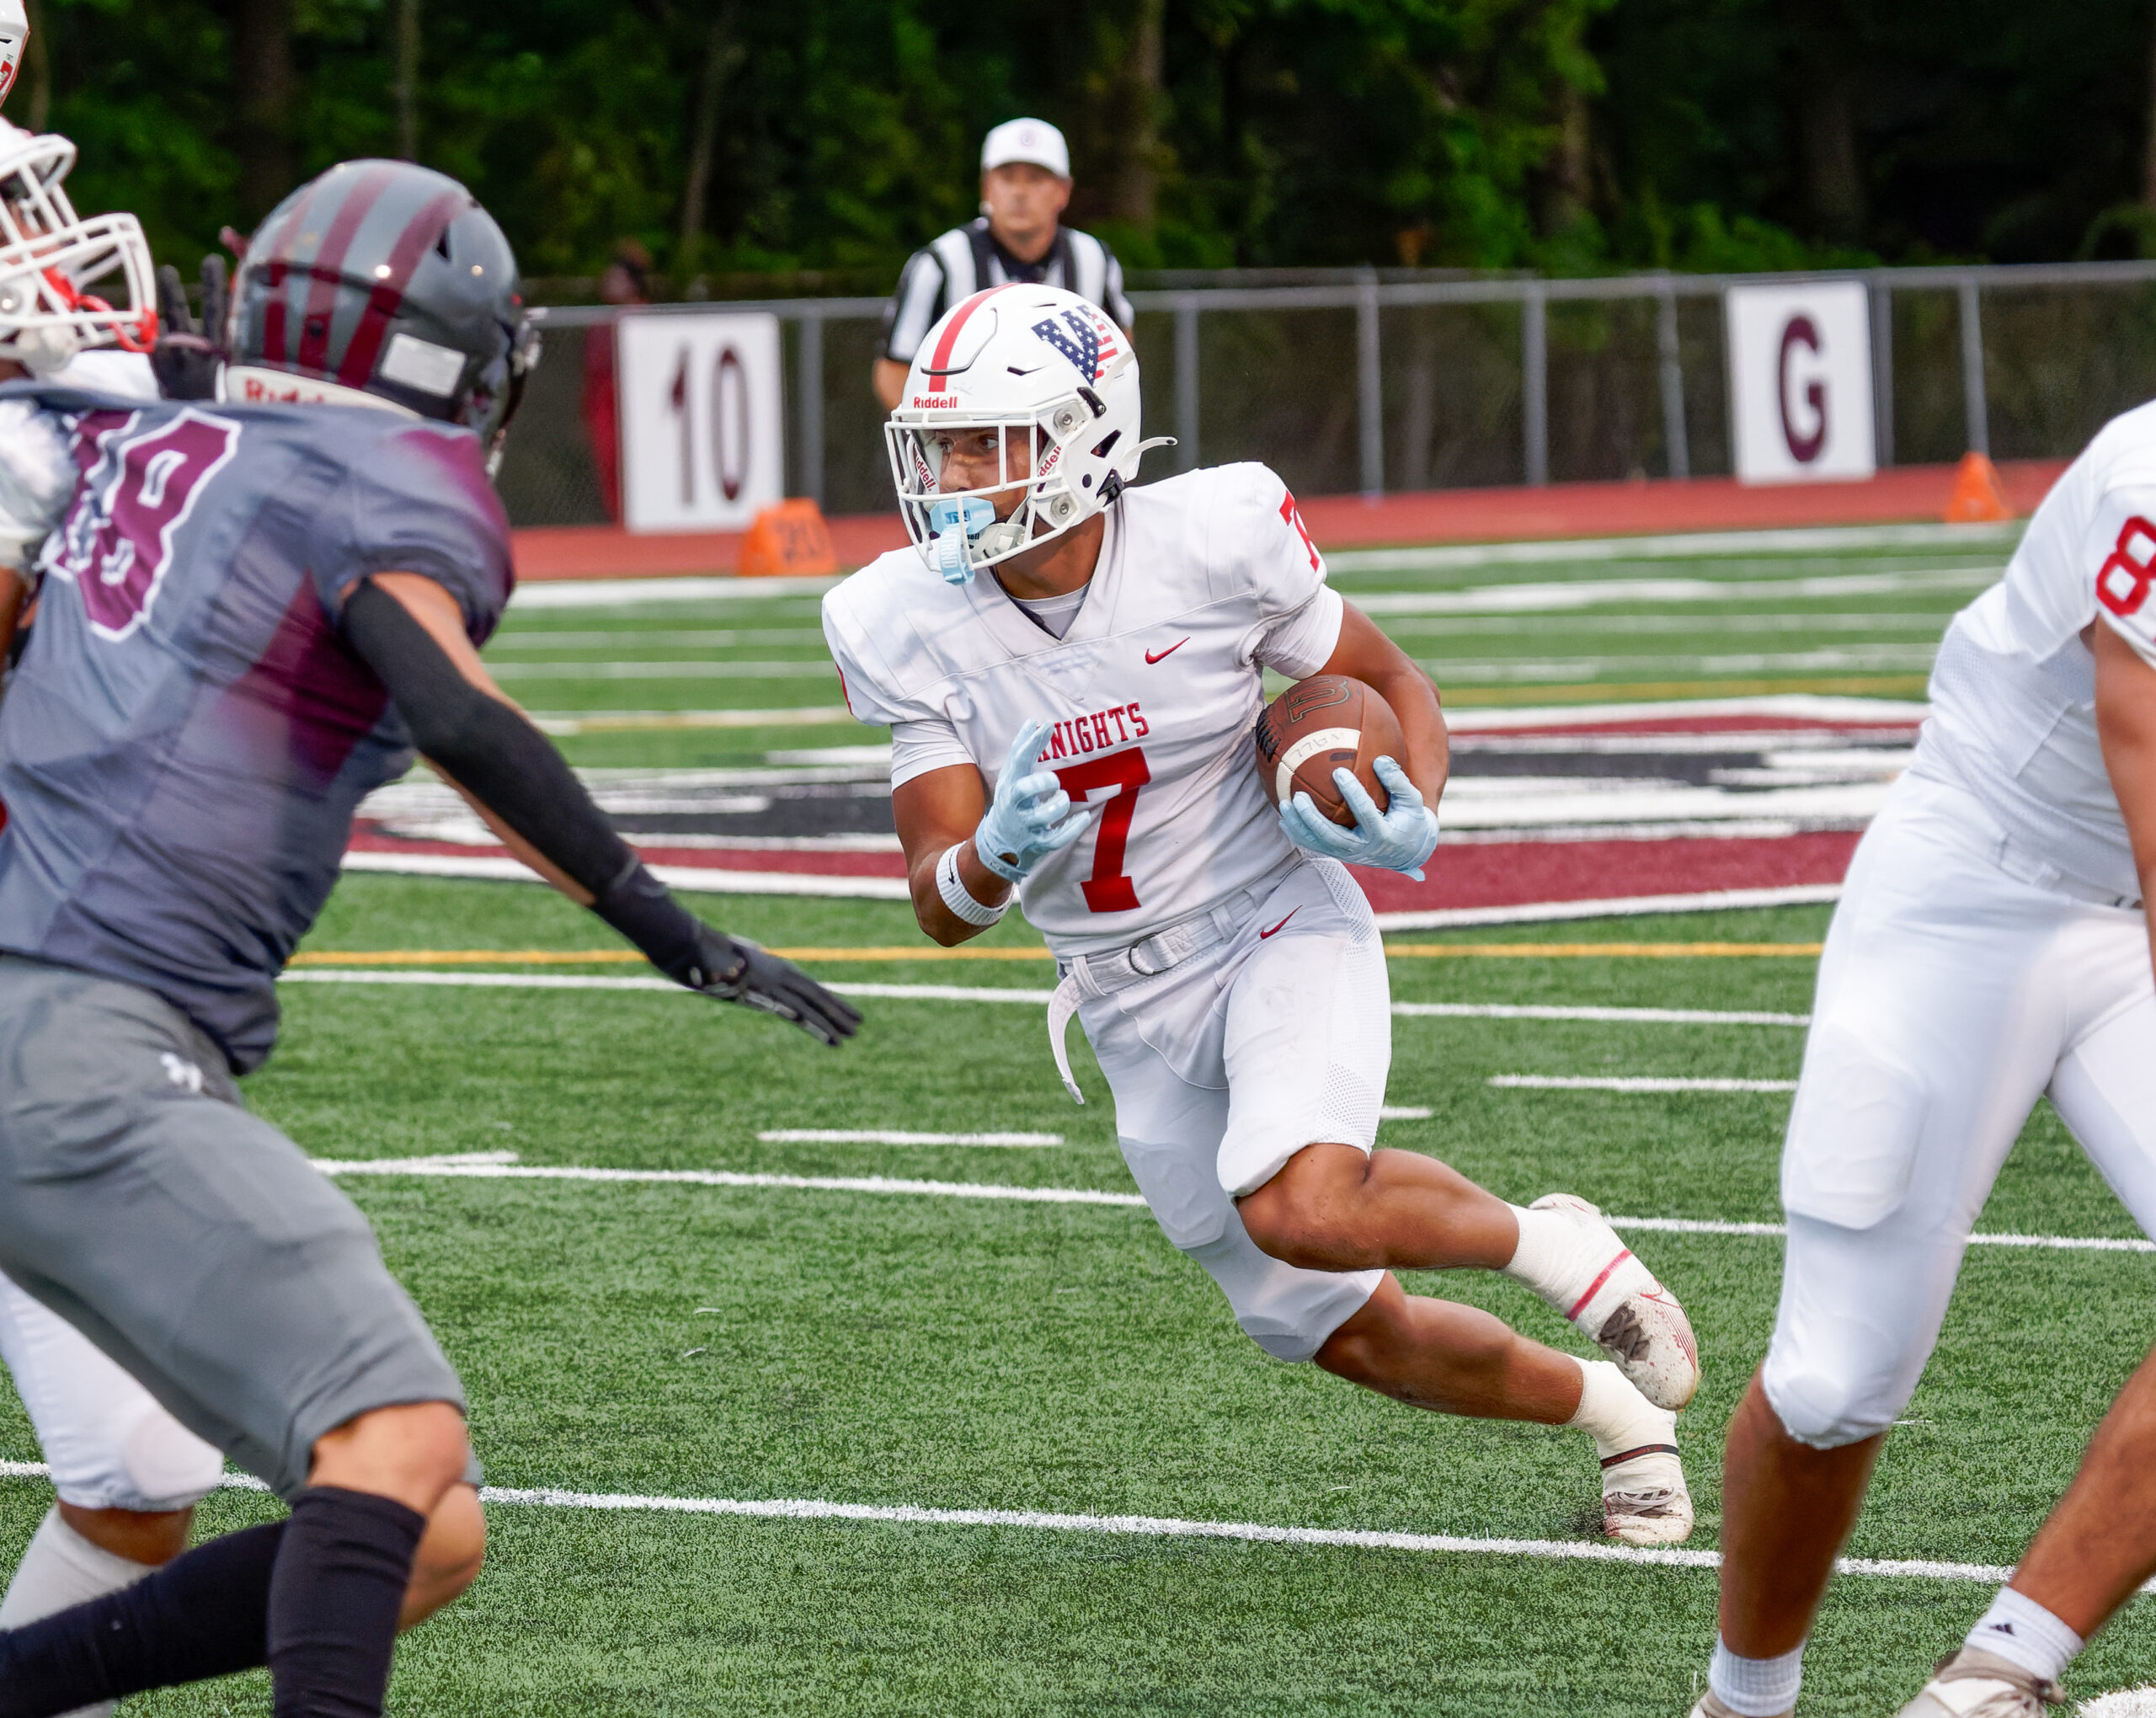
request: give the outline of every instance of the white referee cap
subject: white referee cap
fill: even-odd
[[[1006,164],[1024,163],[1037,165],[1063,179],[1070,177],[1068,149],[1063,135],[1055,126],[1038,119],[1018,118],[997,125],[988,133],[982,149],[981,170],[985,173]]]

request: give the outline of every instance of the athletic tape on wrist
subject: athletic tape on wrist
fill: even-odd
[[[960,842],[946,850],[937,867],[937,879],[942,899],[954,915],[968,924],[979,927],[993,926],[1008,910],[1009,900],[994,907],[979,903],[965,887],[958,872],[958,856],[964,844]]]

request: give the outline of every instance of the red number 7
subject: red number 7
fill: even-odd
[[[1097,835],[1093,874],[1081,885],[1091,911],[1097,913],[1129,911],[1140,906],[1133,880],[1122,871],[1138,792],[1151,778],[1142,750],[1135,748],[1091,759],[1055,771],[1059,782],[1075,803],[1084,804],[1091,790],[1110,787],[1118,790],[1102,810]]]

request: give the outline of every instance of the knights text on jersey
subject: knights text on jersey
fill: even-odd
[[[2100,746],[2095,723],[2094,654],[2081,636],[2092,622],[2106,625],[2154,667],[2156,664],[2156,403],[2122,414],[2101,430],[2051,490],[2034,516],[2002,579],[1954,619],[1943,642],[1931,681],[1932,712],[1914,766],[1920,773],[1946,776],[1970,790],[2015,840],[2079,883],[2125,899],[2141,894],[2130,844]]]
[[[1087,600],[1060,640],[1024,615],[988,572],[964,587],[946,584],[910,547],[884,555],[825,598],[825,630],[857,720],[894,727],[894,784],[937,764],[973,762],[992,787],[1013,735],[1031,718],[1052,724],[1041,763],[1057,773],[1073,801],[1103,803],[1091,832],[1035,867],[1018,892],[1026,917],[1062,956],[1122,947],[1299,863],[1257,780],[1252,739],[1265,666],[1298,679],[1318,670],[1337,644],[1342,607],[1285,485],[1262,465],[1207,469],[1127,491],[1113,505]]]
[[[77,473],[36,562],[43,593],[28,648],[0,705],[0,947],[141,986],[172,1001],[219,1043],[237,1072],[259,1064],[276,1035],[275,977],[334,887],[358,801],[410,766],[409,741],[378,680],[340,639],[335,619],[353,585],[376,571],[408,570],[435,580],[457,599],[475,643],[493,632],[513,584],[506,523],[472,433],[364,408],[139,402],[49,388],[9,389],[5,403],[31,403],[39,426],[63,436]]]

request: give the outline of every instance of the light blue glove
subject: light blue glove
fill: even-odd
[[[994,509],[987,500],[974,496],[932,499],[926,508],[929,527],[936,534],[929,546],[937,571],[947,583],[960,586],[972,582],[977,570],[967,552],[969,543],[995,521]]]
[[[1050,731],[1047,723],[1036,720],[1027,723],[1013,740],[991,803],[975,834],[975,847],[987,869],[1012,883],[1019,883],[1041,859],[1073,843],[1091,822],[1091,808],[1073,808],[1072,803],[1053,772],[1035,770],[1036,759]]]
[[[1307,792],[1298,792],[1279,808],[1282,826],[1290,840],[1301,847],[1341,862],[1401,872],[1417,881],[1423,880],[1422,865],[1430,858],[1438,840],[1438,820],[1396,760],[1380,755],[1373,767],[1389,794],[1389,806],[1382,813],[1353,772],[1343,767],[1333,771],[1334,782],[1358,821],[1353,828],[1342,828],[1318,812]]]

